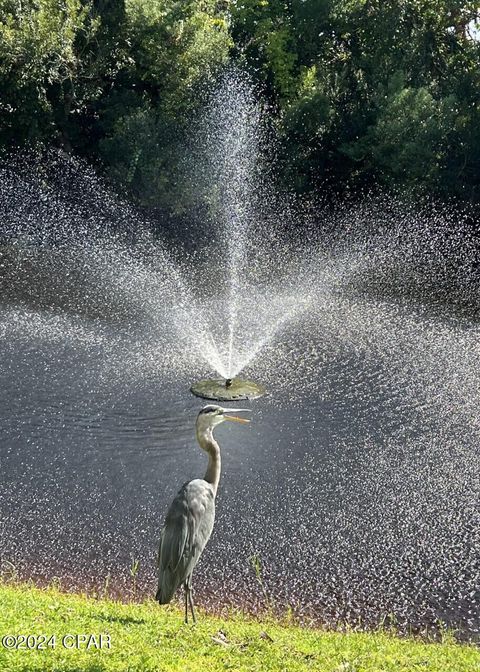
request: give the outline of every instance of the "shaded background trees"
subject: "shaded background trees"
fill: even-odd
[[[53,144],[86,157],[141,203],[171,211],[182,210],[182,191],[178,167],[186,131],[202,104],[203,94],[229,62],[244,66],[268,104],[279,132],[283,180],[299,192],[330,189],[336,193],[359,191],[378,185],[477,201],[480,171],[480,44],[476,27],[479,12],[475,2],[419,0],[238,0],[234,2],[151,0],[0,0],[0,143],[5,147],[28,143]]]

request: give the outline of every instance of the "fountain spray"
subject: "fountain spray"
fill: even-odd
[[[220,232],[225,253],[227,276],[228,313],[226,323],[226,350],[223,354],[225,364],[222,368],[223,379],[202,380],[192,385],[191,390],[195,395],[211,400],[221,401],[255,399],[265,394],[265,388],[253,381],[236,378],[235,373],[241,370],[238,360],[239,355],[236,343],[238,332],[242,332],[240,321],[241,296],[245,281],[245,271],[248,261],[248,237],[250,226],[259,217],[254,196],[258,191],[264,177],[260,147],[262,131],[262,119],[259,105],[252,88],[243,76],[230,72],[207,106],[200,135],[202,147],[206,149],[206,156],[200,156],[197,165],[209,164],[210,181],[207,186],[208,192],[217,194],[213,216]]]

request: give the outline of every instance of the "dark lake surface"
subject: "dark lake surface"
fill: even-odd
[[[222,449],[223,463],[215,529],[195,574],[197,603],[214,608],[230,603],[254,610],[272,604],[281,611],[290,606],[303,620],[366,627],[392,622],[403,631],[435,630],[441,622],[458,629],[462,637],[477,639],[480,623],[478,425],[476,400],[478,336],[472,325],[403,321],[396,312],[389,322],[391,349],[382,355],[369,325],[379,321],[379,307],[362,312],[363,326],[347,333],[319,316],[317,336],[312,321],[308,341],[299,333],[286,332],[277,340],[276,359],[295,345],[295,353],[285,366],[266,375],[273,358],[253,362],[245,373],[267,383],[271,394],[249,405],[253,409],[251,426],[223,425],[215,431]],[[9,302],[1,307],[0,328],[0,556],[2,571],[45,582],[58,578],[66,589],[87,589],[133,597],[132,563],[139,561],[136,597],[155,593],[155,559],[160,528],[168,505],[183,482],[204,474],[206,458],[194,440],[194,420],[203,403],[188,392],[191,382],[209,370],[167,371],[161,350],[142,340],[142,329],[118,335],[119,327],[102,320]],[[352,322],[354,307],[342,309],[343,322]],[[253,558],[261,563],[261,577],[256,576]]]

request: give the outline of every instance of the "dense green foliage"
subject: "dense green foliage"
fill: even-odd
[[[24,141],[56,144],[94,160],[101,158],[109,168],[110,173],[120,186],[127,186],[144,202],[169,206],[169,182],[175,174],[176,149],[189,118],[197,103],[197,91],[228,60],[231,43],[225,12],[217,11],[214,0],[176,2],[172,0],[92,0],[0,0],[0,142],[7,145]]]
[[[178,197],[177,162],[189,121],[196,115],[204,92],[228,63],[239,64],[247,70],[270,105],[280,135],[284,179],[298,191],[309,191],[326,185],[337,191],[360,189],[377,184],[478,200],[480,175],[480,39],[475,27],[478,16],[478,2],[459,0],[173,0],[0,0],[0,144],[53,143],[102,163],[119,186],[126,187],[143,203],[169,209]]]
[[[23,585],[0,585],[0,643],[8,635],[34,635],[28,642],[32,648],[28,650],[24,641],[22,651],[0,644],[0,669],[10,672],[126,672],[193,672],[233,670],[237,671],[294,672],[310,671],[327,672],[411,672],[424,670],[430,672],[473,672],[479,669],[480,653],[476,647],[457,645],[448,632],[443,643],[428,643],[412,639],[402,639],[386,632],[354,633],[329,632],[303,628],[288,622],[280,623],[266,616],[261,622],[233,612],[217,618],[202,613],[196,626],[184,626],[181,611],[174,606],[162,607],[152,601],[142,604],[124,604],[104,599],[88,599],[82,596],[63,594],[54,589],[40,590]],[[47,635],[50,643],[42,650],[35,649],[35,643],[39,635]],[[96,635],[96,641],[78,640],[78,647],[73,645],[75,635]],[[99,648],[101,633],[105,642],[109,636],[110,647]],[[66,634],[68,649],[61,645]]]
[[[480,46],[469,34],[476,15],[475,2],[432,2],[428,0],[352,0],[348,2],[295,0],[285,12],[285,2],[243,2],[238,10],[236,42],[248,43],[247,52],[254,50],[283,112],[282,121],[286,150],[295,159],[294,172],[301,188],[321,178],[357,186],[376,182],[451,192],[471,199],[480,176],[478,158],[480,146]],[[263,19],[253,27],[253,18],[263,6]],[[265,50],[266,39],[271,47]]]

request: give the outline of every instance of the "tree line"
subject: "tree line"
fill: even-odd
[[[85,158],[103,169],[120,189],[127,189],[139,203],[174,211],[182,207],[177,175],[179,152],[192,119],[198,113],[204,91],[230,63],[245,69],[268,105],[279,137],[281,179],[300,194],[322,189],[339,194],[362,192],[377,186],[475,201],[480,199],[480,34],[476,29],[478,2],[427,0],[0,0],[0,145],[5,148],[27,145],[56,145]]]

